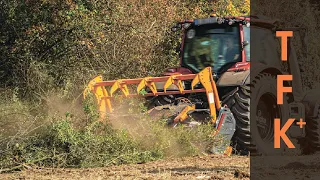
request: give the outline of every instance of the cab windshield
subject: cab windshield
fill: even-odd
[[[192,70],[195,72],[199,72],[204,68],[209,66],[213,68],[213,71],[216,72],[224,65],[230,62],[236,62],[241,61],[240,44],[240,38],[239,25],[236,24],[231,26],[227,25],[211,24],[209,25],[195,26],[191,26],[186,32],[186,36],[185,40],[183,58],[182,62],[182,66]]]

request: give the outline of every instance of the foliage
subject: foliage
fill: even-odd
[[[51,117],[52,121],[42,126],[36,127],[34,131],[19,135],[13,136],[9,136],[8,140],[0,138],[0,146],[2,150],[0,152],[0,167],[5,168],[11,168],[16,167],[22,164],[55,167],[97,167],[122,164],[127,163],[142,163],[170,156],[178,156],[193,155],[204,152],[212,140],[211,136],[213,129],[212,125],[204,126],[194,129],[186,129],[182,126],[179,126],[175,129],[169,129],[163,121],[150,121],[150,118],[142,114],[138,117],[134,118],[129,113],[130,121],[135,121],[136,125],[130,125],[129,129],[123,128],[115,129],[112,122],[108,121],[107,125],[96,120],[96,110],[89,100],[83,108],[86,108],[87,120],[95,120],[87,121],[86,125],[77,128],[77,119],[68,111],[64,118],[60,117]],[[141,108],[139,103],[133,103],[133,108]],[[27,114],[28,110],[19,109]]]
[[[95,123],[81,131],[74,129],[69,120],[62,120],[47,127],[47,130],[40,134],[31,137],[10,147],[1,157],[1,167],[10,167],[17,164],[28,163],[32,163],[43,166],[66,167],[92,167],[126,163],[140,163],[161,158],[162,156],[159,152],[147,150],[142,150],[125,132],[112,130],[109,126],[100,127],[99,134],[94,131],[102,124]]]
[[[215,12],[217,16],[244,16],[242,15],[249,16],[250,14],[250,1],[248,0],[225,0],[223,1],[218,1],[214,3],[213,4],[213,9]]]
[[[34,98],[45,93],[50,90],[60,88],[65,89],[69,92],[73,92],[88,81],[88,78],[101,74],[107,79],[141,77],[149,75],[157,75],[167,68],[178,64],[176,48],[179,43],[179,34],[169,32],[171,25],[178,20],[192,18],[208,17],[213,12],[223,8],[225,13],[249,14],[249,2],[245,1],[243,6],[243,2],[238,0],[226,1],[231,7],[226,9],[224,4],[217,6],[218,2],[202,1],[179,1],[155,0],[149,1],[131,0],[127,1],[103,0],[99,1],[89,0],[66,1],[58,0],[49,1],[45,0],[31,0],[27,1],[17,0],[5,0],[1,2],[0,51],[1,55],[0,64],[1,87],[18,87],[20,97]],[[236,8],[241,3],[240,10]]]

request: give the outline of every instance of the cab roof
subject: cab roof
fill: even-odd
[[[220,17],[212,16],[208,18],[195,19],[193,20],[186,20],[176,23],[181,25],[184,24],[191,23],[195,25],[213,24],[218,23],[218,24],[227,23],[233,24],[234,23],[241,23],[245,25],[249,23],[254,26],[259,26],[271,28],[276,27],[279,22],[277,19],[272,19],[262,16],[232,16]]]

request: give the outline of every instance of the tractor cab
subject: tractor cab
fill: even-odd
[[[193,73],[197,73],[206,67],[212,67],[213,72],[216,73],[227,70],[237,63],[250,61],[250,46],[249,48],[250,36],[249,23],[243,18],[221,18],[212,17],[205,19],[198,19],[191,21],[186,21],[178,24],[172,29],[174,30],[181,28],[183,31],[183,41],[181,49],[181,67],[191,70]]]

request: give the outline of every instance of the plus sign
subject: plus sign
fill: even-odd
[[[306,122],[303,122],[302,118],[300,118],[300,121],[296,123],[296,124],[300,126],[300,128],[303,128],[303,125],[306,125]]]

